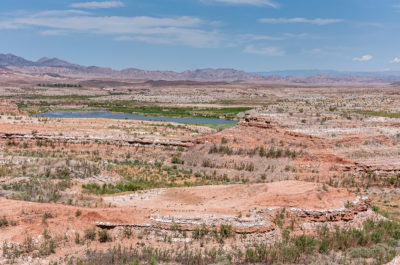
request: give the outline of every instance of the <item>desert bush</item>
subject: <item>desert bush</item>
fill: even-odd
[[[131,183],[125,184],[121,183],[115,184],[116,185],[110,183],[108,184],[104,184],[101,186],[95,183],[91,184],[82,185],[82,189],[86,191],[87,192],[97,194],[112,194],[124,192],[129,191],[134,191],[143,190],[143,188],[137,184]]]
[[[92,241],[96,240],[95,239],[96,234],[95,227],[91,228],[93,229],[86,229],[84,233],[85,233],[85,239]]]
[[[214,144],[214,145],[210,147],[209,152],[209,154],[217,153],[222,154],[231,155],[236,154],[234,150],[231,148],[227,146],[222,145],[218,146]]]
[[[123,230],[123,236],[126,238],[130,238],[132,235],[132,227],[128,226],[125,226]]]
[[[42,224],[47,224],[47,219],[52,218],[53,218],[53,216],[51,212],[45,212],[42,217]]]
[[[71,182],[69,180],[65,180],[56,182],[46,179],[32,178],[28,181],[15,183],[7,187],[8,190],[16,191],[10,195],[12,199],[29,201],[44,202],[57,202],[61,197],[60,191],[63,191],[71,186]]]
[[[184,161],[179,158],[175,156],[174,156],[171,161],[173,164],[184,164]]]
[[[112,237],[111,237],[106,229],[103,229],[98,232],[99,240],[99,242],[103,243],[112,241]]]
[[[222,224],[219,229],[219,234],[221,238],[226,238],[230,237],[234,235],[234,230],[233,232],[232,226],[228,225],[226,225]]]
[[[209,234],[209,230],[206,225],[203,224],[201,227],[197,227],[193,230],[192,235],[193,238],[196,239],[200,239]]]
[[[314,235],[290,235],[289,230],[285,229],[281,239],[273,244],[265,243],[248,245],[243,248],[234,247],[230,250],[221,248],[201,249],[189,248],[187,244],[182,248],[164,250],[151,247],[131,248],[114,247],[106,251],[88,251],[87,256],[83,264],[93,265],[98,264],[111,265],[128,264],[140,261],[145,263],[154,262],[164,264],[170,263],[183,264],[197,264],[201,265],[218,263],[218,261],[224,261],[228,264],[308,264],[311,257],[321,255],[322,258],[329,258],[327,254],[333,252],[341,252],[341,255],[346,255],[356,259],[362,259],[369,264],[383,264],[393,259],[396,254],[395,248],[400,237],[400,226],[397,222],[388,220],[376,221],[369,219],[363,223],[360,228],[344,228],[336,227],[333,231],[324,226],[319,228]],[[232,230],[228,225],[213,231],[219,240],[233,235]],[[196,228],[193,232],[193,238],[200,238],[208,234],[208,230],[204,226]]]
[[[81,216],[82,212],[79,208],[75,213],[76,218],[77,217]]]
[[[214,168],[216,167],[215,162],[214,164],[211,160],[207,159],[205,160],[203,160],[202,165],[202,167]]]
[[[44,256],[48,256],[54,253],[55,253],[56,245],[56,241],[52,238],[47,230],[44,230],[43,235],[44,240],[43,241],[40,245],[39,248],[39,255],[43,257]]]
[[[1,166],[0,169],[0,177],[3,177],[8,175],[11,174],[11,170],[8,168]]]
[[[75,232],[75,242],[76,244],[80,244],[81,243],[80,236],[79,232]]]
[[[4,241],[3,243],[2,250],[2,254],[3,258],[11,260],[11,261],[15,259],[20,257],[23,253],[23,252],[20,246],[16,244],[14,244],[10,242]]]
[[[388,247],[383,244],[378,244],[371,247],[367,247],[355,248],[350,251],[350,254],[352,258],[375,259],[377,264],[381,264],[387,261],[387,260],[391,260],[396,254],[396,251],[393,249]]]
[[[0,228],[5,227],[6,227],[10,224],[9,223],[6,217],[4,215],[0,220]]]

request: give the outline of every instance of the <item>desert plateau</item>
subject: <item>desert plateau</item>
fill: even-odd
[[[0,0],[0,265],[400,265],[400,41],[399,28],[400,0],[301,0],[57,0]]]
[[[1,159],[0,184],[2,263],[31,264],[194,264],[267,263],[336,264],[386,263],[397,256],[397,241],[400,237],[400,227],[398,223],[400,196],[400,111],[398,86],[388,83],[368,85],[357,82],[349,84],[282,83],[268,80],[239,82],[170,81],[154,82],[126,79],[121,81],[75,77],[54,77],[25,73],[29,78],[22,81],[18,78],[23,72],[9,74],[2,78],[0,131]],[[190,118],[184,123],[169,122],[168,117],[188,117],[206,119],[196,125]],[[148,120],[128,119],[132,113],[144,115]],[[82,113],[93,113],[102,117],[81,117]],[[120,113],[123,117],[107,117],[111,113]],[[167,121],[150,119],[157,116],[165,117]]]

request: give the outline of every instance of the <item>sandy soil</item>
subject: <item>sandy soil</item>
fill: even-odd
[[[127,195],[112,197],[104,197],[105,201],[109,201],[118,206],[141,208],[148,208],[155,212],[182,214],[202,213],[207,214],[236,214],[241,211],[245,212],[254,209],[260,209],[272,207],[291,207],[309,209],[331,209],[342,208],[345,202],[354,200],[356,196],[343,189],[337,189],[331,188],[326,192],[322,190],[322,184],[296,181],[285,181],[276,183],[260,184],[239,185],[217,186],[210,186],[186,188],[179,188],[163,189],[156,192],[154,191],[145,192],[141,195]],[[317,195],[323,193],[322,199],[318,199]]]

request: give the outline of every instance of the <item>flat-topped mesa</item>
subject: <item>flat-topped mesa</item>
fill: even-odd
[[[2,98],[0,98],[0,113],[13,114],[18,114],[20,113],[17,105],[10,101],[10,100]]]
[[[271,119],[265,118],[267,117],[257,116],[246,116],[243,121],[239,122],[238,125],[241,126],[255,127],[264,128],[272,128],[276,127]]]

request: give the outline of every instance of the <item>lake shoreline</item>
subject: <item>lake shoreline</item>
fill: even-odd
[[[201,124],[224,125],[236,125],[237,121],[213,118],[187,117],[180,117],[158,116],[154,116],[142,114],[133,114],[117,112],[111,112],[107,110],[90,111],[72,110],[67,111],[55,111],[39,113],[33,115],[38,117],[59,118],[99,118],[129,120],[151,121],[168,122],[173,122],[187,124],[196,124],[203,125]]]

